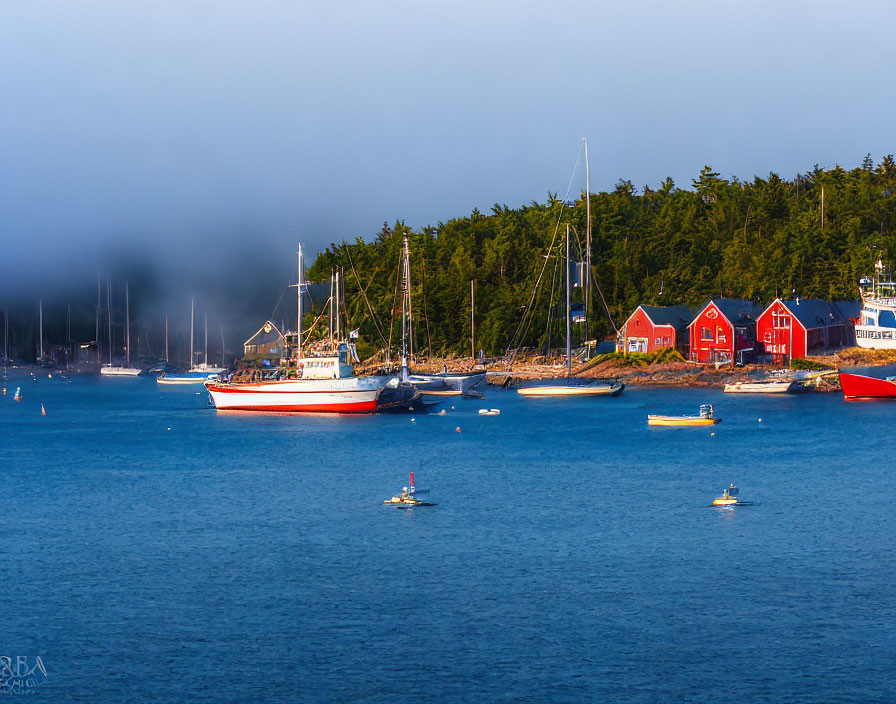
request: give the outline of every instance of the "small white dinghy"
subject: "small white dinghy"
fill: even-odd
[[[500,415],[500,409],[488,409],[482,408],[484,409],[479,409],[478,414],[481,415]]]

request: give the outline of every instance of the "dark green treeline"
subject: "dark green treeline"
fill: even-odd
[[[618,327],[638,304],[667,305],[683,303],[696,307],[715,295],[769,301],[777,295],[832,299],[855,298],[857,278],[870,272],[873,261],[896,254],[896,160],[889,154],[877,166],[868,155],[859,169],[815,169],[788,181],[773,173],[750,181],[724,180],[707,165],[692,183],[692,189],[680,189],[669,178],[656,189],[645,187],[640,193],[630,181],[620,181],[612,192],[591,194],[593,276]],[[349,327],[361,327],[363,337],[375,347],[383,347],[393,320],[403,233],[408,233],[411,251],[416,345],[422,352],[467,354],[470,348],[470,280],[476,281],[476,347],[497,355],[513,344],[544,345],[551,308],[556,314],[563,277],[559,258],[544,259],[553,243],[552,254],[560,254],[566,222],[572,227],[573,258],[582,258],[586,218],[585,197],[570,205],[549,196],[548,201],[514,208],[496,204],[488,216],[478,211],[414,233],[401,222],[383,228],[373,241],[329,246],[308,272],[310,280],[326,281],[332,268],[344,268]],[[615,331],[599,296],[595,293],[592,336],[600,338]],[[522,340],[520,325],[542,270],[543,275]],[[575,300],[582,300],[581,290],[576,290]],[[370,314],[362,289],[375,315]]]

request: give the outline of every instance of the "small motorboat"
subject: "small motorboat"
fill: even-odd
[[[669,416],[663,415],[648,415],[648,425],[663,426],[710,426],[721,422],[721,418],[715,417],[712,404],[700,405],[700,415]]]
[[[500,415],[501,411],[498,409],[493,408],[489,409],[482,408],[484,409],[479,409],[478,414],[481,415],[487,415],[491,416],[496,415]]]
[[[738,488],[732,483],[723,493],[723,495],[713,500],[713,506],[752,505],[753,502],[746,502],[738,499]]]
[[[418,500],[415,496],[428,493],[429,489],[416,489],[414,482],[414,473],[410,472],[410,487],[403,487],[399,495],[393,496],[389,499],[383,501],[383,505],[390,505],[399,508],[409,508],[430,506],[434,506],[438,504]]]

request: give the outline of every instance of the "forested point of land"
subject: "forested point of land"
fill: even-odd
[[[896,254],[896,160],[889,154],[876,166],[869,154],[858,168],[813,169],[788,181],[775,173],[748,181],[725,179],[706,165],[688,188],[680,188],[668,178],[656,189],[620,180],[612,191],[590,194],[594,292],[590,337],[599,339],[614,333],[638,304],[700,306],[711,297],[724,296],[770,302],[775,296],[836,299],[857,298],[857,279],[872,272],[873,263]],[[470,281],[475,281],[476,349],[502,355],[509,346],[543,346],[549,333],[555,346],[562,328],[549,322],[562,303],[562,250],[566,223],[571,225],[572,258],[583,261],[586,224],[586,196],[570,204],[549,193],[546,201],[513,208],[496,203],[487,215],[478,211],[414,231],[402,221],[384,227],[371,241],[333,244],[320,254],[308,273],[309,280],[326,281],[333,269],[342,268],[346,287],[345,305],[349,329],[360,327],[363,338],[373,347],[385,347],[384,338],[396,343],[397,331],[389,332],[398,303],[397,290],[403,235],[409,235],[416,348],[436,354],[470,353]],[[582,289],[574,288],[574,301],[582,301]]]

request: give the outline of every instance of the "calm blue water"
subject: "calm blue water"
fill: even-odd
[[[24,401],[0,396],[0,655],[40,655],[49,677],[37,690],[42,700],[58,702],[382,702],[451,701],[764,702],[891,702],[896,700],[896,533],[890,505],[894,491],[894,403],[850,403],[835,394],[776,398],[732,397],[708,390],[628,389],[616,399],[524,400],[512,392],[491,391],[486,402],[458,402],[445,416],[303,417],[217,414],[195,390],[159,389],[149,379],[22,380]],[[725,421],[714,429],[647,428],[647,412],[691,412],[710,401]],[[406,483],[409,469],[438,507],[403,512],[380,504]],[[732,480],[758,505],[731,510],[708,507]],[[479,407],[499,407],[500,417],[477,416]]]

